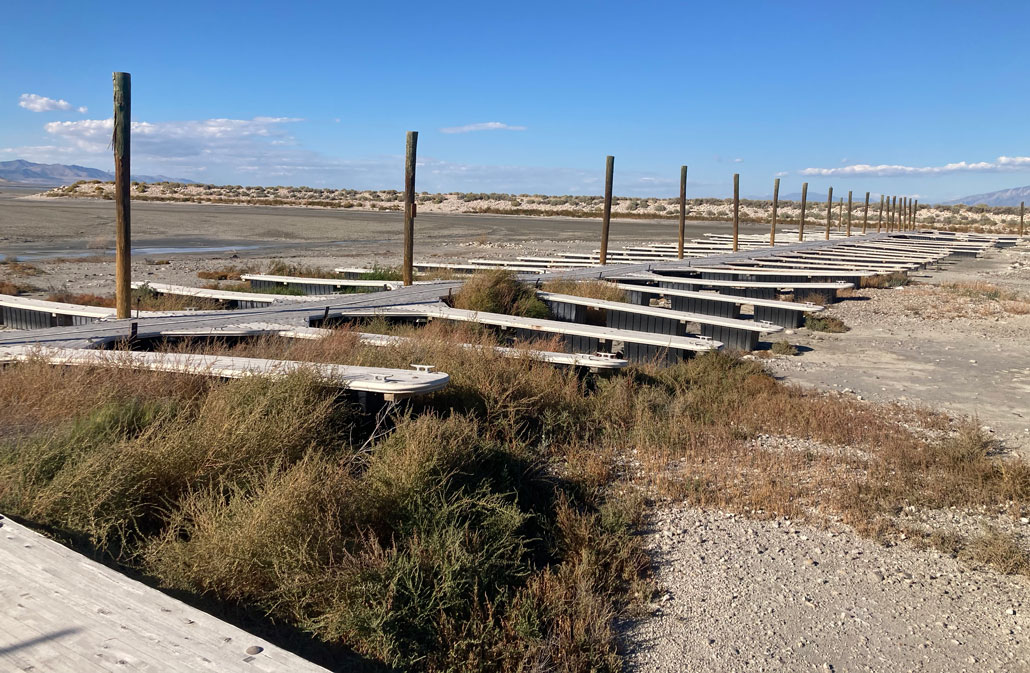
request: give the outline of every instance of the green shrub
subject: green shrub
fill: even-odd
[[[834,333],[843,333],[849,331],[850,328],[841,320],[834,316],[827,315],[807,314],[805,320],[805,327],[812,331]]]

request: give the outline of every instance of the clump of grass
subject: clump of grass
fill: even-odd
[[[287,262],[283,260],[271,260],[265,273],[269,275],[320,278],[335,278],[339,276],[335,271],[319,267]]]
[[[248,267],[239,267],[235,265],[229,265],[229,266],[211,270],[204,270],[198,271],[196,275],[199,279],[206,280],[223,281],[227,280],[236,281],[240,281],[242,274],[251,273],[252,269]]]
[[[881,289],[894,288],[910,284],[911,280],[906,272],[892,272],[887,274],[880,274],[873,276],[864,276],[861,278],[860,287]]]
[[[534,290],[529,286],[519,281],[513,272],[501,269],[472,274],[453,298],[454,307],[467,310],[514,315],[533,318],[548,318],[550,313],[545,303],[536,297]]]
[[[1030,574],[1030,553],[1021,543],[1020,539],[1016,534],[1010,533],[1006,534],[993,527],[989,527],[981,534],[974,537],[964,544],[958,552],[959,557],[972,563],[990,566],[1005,574]]]
[[[21,283],[7,280],[0,280],[0,294],[16,296],[31,292],[38,291],[35,287],[25,283]]]
[[[785,340],[777,341],[772,345],[771,350],[775,355],[790,356],[798,355],[798,351],[796,347]]]
[[[581,281],[567,280],[557,280],[544,283],[541,290],[552,293],[572,295],[616,302],[627,302],[628,298],[625,292],[611,283],[598,280]]]
[[[106,307],[111,308],[115,307],[115,297],[112,295],[99,295],[91,293],[77,293],[66,290],[61,290],[50,293],[45,299],[48,301],[89,306]]]
[[[392,267],[382,266],[375,262],[371,269],[361,274],[360,278],[364,280],[402,281],[403,277],[402,271],[397,267]]]
[[[1016,292],[1002,288],[996,285],[980,281],[966,282],[942,283],[939,287],[974,300],[987,301],[1011,301],[1015,302],[1026,301],[1026,297]]]
[[[217,289],[229,291],[242,292],[260,294],[268,294],[290,296],[302,296],[305,294],[302,289],[288,286],[282,286],[278,285],[273,287],[257,289],[252,287],[249,282],[240,282],[226,285],[215,283],[206,284],[202,287],[206,289]]]
[[[31,263],[18,261],[17,258],[5,257],[0,263],[7,272],[13,275],[20,276],[37,276],[45,274],[43,270],[37,266]]]
[[[845,333],[851,329],[842,320],[834,316],[830,315],[806,314],[804,326],[812,331],[832,333]]]

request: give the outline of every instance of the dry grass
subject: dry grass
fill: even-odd
[[[793,356],[798,354],[797,348],[784,339],[773,344],[771,348],[772,353],[776,355],[789,356]]]
[[[16,259],[9,258],[5,258],[0,264],[9,274],[17,276],[26,276],[30,277],[44,275],[45,271],[33,264],[26,262],[21,262]]]
[[[36,291],[39,289],[29,284],[6,280],[0,280],[0,294],[16,296]]]
[[[1025,517],[1030,506],[1030,465],[999,454],[975,424],[953,428],[938,415],[803,391],[777,382],[755,362],[714,352],[668,368],[636,367],[611,378],[586,379],[528,358],[504,358],[489,348],[467,349],[460,344],[496,345],[485,329],[433,325],[398,347],[367,347],[348,329],[316,342],[263,338],[234,345],[212,341],[203,351],[391,367],[429,362],[452,376],[448,389],[414,400],[383,434],[372,434],[373,423],[338,392],[322,389],[302,375],[281,381],[216,381],[118,370],[57,369],[29,362],[0,370],[0,425],[10,434],[0,440],[0,509],[59,529],[85,534],[120,561],[146,571],[170,587],[253,608],[391,666],[433,671],[618,671],[614,626],[648,591],[641,539],[633,535],[643,511],[642,493],[761,517],[784,516],[816,522],[841,519],[866,535],[887,538],[901,532],[893,516],[905,506],[979,508]],[[1028,572],[1011,538],[963,540],[941,534],[934,542],[953,553],[1012,572]],[[757,436],[797,437],[829,450],[764,448]]]
[[[550,315],[546,305],[536,297],[535,292],[531,287],[519,281],[511,271],[500,269],[472,274],[453,297],[454,308],[493,313],[498,313],[535,318],[548,318]]]
[[[226,280],[241,281],[241,275],[256,271],[250,267],[240,267],[233,264],[228,266],[210,270],[197,271],[197,278],[204,280],[222,281]]]
[[[616,302],[627,302],[628,298],[625,292],[611,283],[598,280],[581,281],[565,280],[557,280],[544,283],[541,289],[547,292],[585,297]]]
[[[908,285],[911,281],[907,273],[901,272],[893,272],[888,274],[881,274],[873,276],[862,276],[860,284],[860,288],[869,288],[882,289],[893,288]]]
[[[812,331],[832,333],[843,333],[849,331],[850,328],[839,318],[831,315],[817,314],[806,314],[804,324],[806,328]]]

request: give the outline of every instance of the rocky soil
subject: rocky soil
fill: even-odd
[[[919,551],[901,546],[889,547],[861,538],[842,525],[821,529],[785,520],[756,521],[729,514],[672,505],[655,514],[648,532],[658,568],[659,596],[649,616],[628,627],[626,637],[628,670],[649,672],[712,671],[874,671],[1007,672],[1030,671],[1030,579],[976,570],[937,552]]]

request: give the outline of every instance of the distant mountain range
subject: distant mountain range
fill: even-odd
[[[985,204],[991,206],[1017,206],[1022,202],[1026,202],[1030,201],[1030,186],[1020,187],[973,195],[962,197],[958,199],[943,202],[943,205],[965,204],[970,205]]]
[[[92,180],[111,181],[115,178],[113,172],[104,171],[99,169],[74,165],[50,164],[40,164],[18,159],[18,160],[0,162],[0,183],[6,183],[44,187],[66,185],[82,180]],[[133,180],[148,182],[158,182],[165,181],[191,183],[195,181],[178,178],[171,178],[163,176],[132,175]]]

